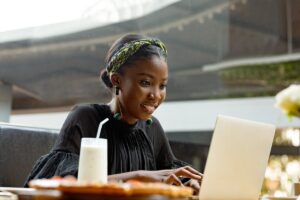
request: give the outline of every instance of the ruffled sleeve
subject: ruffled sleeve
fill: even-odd
[[[26,187],[28,186],[28,182],[32,179],[49,178],[56,176],[61,176],[72,175],[77,176],[78,168],[80,146],[81,138],[84,137],[95,137],[96,133],[97,125],[99,124],[99,120],[104,116],[100,116],[93,105],[79,105],[81,106],[76,106],[72,109],[64,123],[57,140],[50,153],[42,156],[36,162],[31,172],[27,178],[24,185]]]
[[[77,154],[65,152],[58,151],[54,151],[41,157],[36,162],[30,174],[27,178],[25,182],[24,187],[28,187],[28,183],[31,179],[46,178],[50,178],[54,176],[62,176],[70,175],[77,176],[78,168],[79,157]]]

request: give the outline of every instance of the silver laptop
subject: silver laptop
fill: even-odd
[[[204,173],[204,178],[202,182],[199,197],[200,200],[216,200],[220,199],[225,200],[258,200],[263,182],[265,171],[268,161],[275,132],[275,126],[268,124],[241,119],[222,115],[217,116],[216,124],[209,151]]]

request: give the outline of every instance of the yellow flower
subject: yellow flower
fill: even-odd
[[[290,85],[289,87],[281,91],[276,95],[275,100],[276,98],[276,102],[275,106],[280,109],[281,109],[281,111],[291,117],[300,117],[300,85]]]

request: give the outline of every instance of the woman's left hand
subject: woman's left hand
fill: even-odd
[[[184,185],[190,186],[195,186],[196,188],[198,187],[194,185],[197,184],[193,181],[190,183],[188,183],[192,180],[194,180],[196,181],[200,189],[200,185],[199,182],[201,182],[203,177],[203,174],[202,174],[193,168],[189,166],[184,166],[184,167],[173,169],[169,174],[165,176],[163,182],[171,184],[179,185],[183,185],[183,184],[182,183],[181,178],[187,178],[192,179],[186,183]]]
[[[164,182],[170,184],[179,185],[183,185],[188,186],[194,189],[194,193],[197,194],[199,191],[200,187],[200,183],[203,177],[203,174],[202,174],[193,168],[189,166],[185,166],[175,169],[162,170],[152,171],[138,171],[139,176],[138,174],[135,178],[145,182],[149,181]],[[189,178],[190,180],[183,184],[181,180],[183,178]]]
[[[194,179],[191,179],[185,183],[184,184],[184,185],[192,188],[194,192],[193,193],[194,195],[198,195],[200,190],[200,182]]]

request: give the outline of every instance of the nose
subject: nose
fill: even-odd
[[[159,88],[154,88],[150,91],[149,96],[149,98],[153,100],[159,100],[164,99],[165,93],[165,91],[164,91]]]

